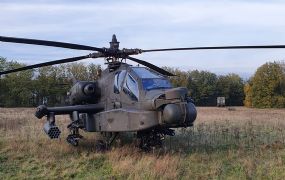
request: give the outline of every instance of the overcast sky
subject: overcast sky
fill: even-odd
[[[188,0],[170,0],[156,1],[152,0],[136,1],[126,1],[110,0],[88,1],[54,0],[50,1],[38,0],[15,1],[11,0],[0,0],[0,36],[11,36],[61,41],[90,45],[100,47],[108,47],[112,34],[116,34],[122,48],[140,48],[144,49],[201,46],[247,45],[285,44],[285,1],[245,0],[202,0],[196,1]],[[258,67],[268,61],[277,61],[285,59],[285,49],[283,50],[220,50],[173,52],[159,52],[143,54],[136,57],[147,60],[159,66],[168,66],[180,68],[184,70],[209,70],[216,73],[228,73],[232,72],[247,75],[253,74]],[[90,52],[47,47],[4,43],[0,43],[0,55],[21,62],[29,64],[69,57],[88,54]],[[86,60],[82,62],[96,62],[103,64],[104,60]]]

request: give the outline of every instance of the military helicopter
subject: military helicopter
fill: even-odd
[[[67,138],[67,142],[74,146],[78,146],[78,142],[83,136],[80,135],[79,130],[90,132],[99,132],[104,136],[103,140],[97,141],[96,147],[103,149],[110,147],[119,134],[123,132],[134,132],[139,142],[138,146],[145,150],[162,145],[162,141],[166,135],[172,136],[176,134],[173,128],[188,127],[192,126],[197,116],[197,112],[193,100],[189,97],[187,88],[183,87],[172,87],[169,77],[175,75],[148,62],[132,57],[132,55],[137,55],[143,53],[163,51],[201,50],[224,49],[256,49],[285,48],[285,45],[242,46],[191,47],[187,48],[151,49],[147,50],[139,49],[119,49],[119,42],[114,34],[109,48],[101,48],[90,46],[61,42],[31,39],[0,36],[0,41],[5,42],[47,46],[80,50],[88,50],[93,52],[87,55],[46,62],[0,72],[0,76],[11,73],[47,66],[77,61],[89,58],[104,58],[107,65],[106,69],[100,73],[100,78],[96,81],[92,82],[86,81],[79,81],[75,83],[68,93],[69,106],[51,107],[44,105],[38,106],[34,115],[39,119],[46,117],[47,121],[44,126],[44,131],[52,140],[60,137],[61,131],[56,125],[56,115],[61,115],[65,114],[70,115],[71,123],[66,127],[71,131]],[[126,63],[128,59],[144,66],[133,66]]]

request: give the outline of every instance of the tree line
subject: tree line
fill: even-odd
[[[69,64],[63,64],[55,66],[50,66],[39,68],[36,70],[29,70],[3,75],[0,79],[0,106],[11,107],[23,107],[36,106],[48,102],[48,105],[52,106],[65,104],[66,96],[68,90],[72,87],[73,83],[77,80],[81,80],[92,81],[97,79],[97,75],[99,70],[101,69],[100,65],[93,64],[93,63],[86,65],[82,63],[71,63]],[[0,71],[21,67],[26,65],[13,61],[9,61],[4,58],[0,58]]]
[[[170,68],[164,68],[170,71],[176,75],[176,76],[169,78],[174,86],[178,86],[187,87],[189,91],[189,94],[194,101],[196,105],[201,106],[215,106],[217,103],[217,97],[226,97],[226,106],[243,106],[243,100],[245,96],[243,88],[245,83],[242,78],[238,75],[233,73],[226,75],[221,75],[219,76],[214,73],[207,71],[200,71],[196,70],[190,71],[182,71],[178,69]]]
[[[165,69],[177,75],[170,79],[174,87],[187,87],[190,95],[197,106],[216,106],[217,102],[217,97],[226,97],[226,106],[242,106],[263,108],[274,107],[285,107],[285,63],[277,62],[272,63],[267,63],[258,68],[254,75],[248,81],[244,81],[239,75],[232,73],[225,75],[220,75],[207,71],[200,71],[196,70],[190,71],[183,71],[175,68],[163,67]],[[82,63],[72,63],[40,68],[36,70],[30,70],[9,74],[1,77],[0,82],[0,105],[8,107],[35,106],[47,102],[51,106],[64,104],[67,91],[71,88],[72,84],[77,80],[83,80],[92,81],[98,79],[98,73],[101,69],[100,65],[92,64],[85,65]],[[20,67],[26,65],[13,61],[9,61],[4,58],[0,58],[0,71]]]

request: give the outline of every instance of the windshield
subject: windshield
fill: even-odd
[[[146,90],[159,89],[172,88],[172,86],[168,79],[166,79],[162,76],[143,67],[132,67],[132,68],[137,75],[142,79],[142,84],[144,89]]]
[[[154,78],[156,79],[142,79],[142,84],[144,89],[146,90],[159,89],[172,88],[172,86],[170,82],[166,79],[158,78]]]

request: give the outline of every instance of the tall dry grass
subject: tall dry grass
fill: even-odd
[[[285,178],[285,134],[284,129],[285,109],[251,109],[238,107],[230,111],[226,108],[198,108],[198,115],[195,126],[191,128],[177,130],[176,137],[168,137],[163,148],[152,153],[145,153],[135,148],[133,144],[128,141],[121,146],[117,146],[105,153],[96,153],[95,144],[96,134],[81,132],[85,138],[80,142],[80,147],[74,148],[64,141],[68,133],[66,126],[69,121],[68,116],[57,116],[57,123],[62,131],[61,139],[52,141],[45,135],[42,129],[45,120],[39,120],[34,117],[34,109],[22,108],[12,109],[0,108],[0,176],[5,179],[15,178],[19,179],[26,178],[42,178],[46,179],[61,178],[88,178],[102,179],[106,178],[133,179],[172,179],[183,178],[188,179],[229,178],[233,179],[250,178]]]

